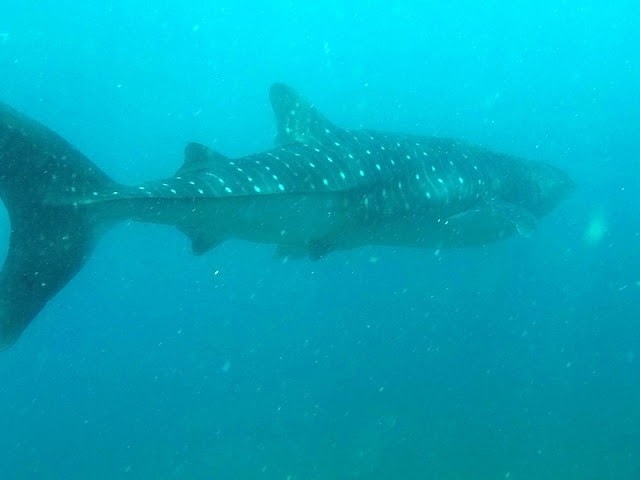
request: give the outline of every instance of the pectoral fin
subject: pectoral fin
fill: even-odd
[[[459,245],[466,245],[483,244],[495,240],[511,236],[515,234],[526,237],[530,236],[536,229],[537,221],[534,215],[526,209],[517,205],[497,200],[494,200],[452,216],[445,221],[447,228],[451,230],[452,240]]]

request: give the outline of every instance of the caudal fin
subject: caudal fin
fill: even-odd
[[[0,104],[0,196],[8,211],[11,227],[9,250],[0,274],[0,350],[10,346],[45,305],[79,270],[85,262],[94,245],[98,225],[87,206],[77,205],[73,199],[88,197],[113,186],[114,182],[83,155],[54,132],[5,105]]]

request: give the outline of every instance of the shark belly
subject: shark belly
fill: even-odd
[[[307,245],[317,239],[326,238],[337,234],[344,229],[347,222],[346,211],[337,208],[341,202],[339,195],[273,195],[261,197],[247,197],[231,200],[221,199],[202,209],[202,214],[194,217],[195,222],[189,222],[189,229],[213,240],[235,238],[259,243]]]
[[[224,241],[232,239],[237,239],[251,242],[284,246],[294,251],[305,251],[316,243],[338,238],[351,228],[347,205],[343,195],[337,194],[309,194],[283,195],[274,194],[261,196],[242,196],[227,198],[187,199],[155,199],[147,201],[135,200],[125,207],[131,219],[136,221],[174,225],[191,239],[194,252],[198,254],[208,251]]]

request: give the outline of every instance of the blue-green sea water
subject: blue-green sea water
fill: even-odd
[[[335,1],[133,1],[26,0],[2,3],[0,18],[0,98],[60,133],[118,181],[132,183],[170,175],[181,166],[184,144],[196,140],[234,157],[270,148],[276,131],[266,92],[274,80],[292,84],[340,126],[457,137],[512,154],[550,163],[569,171],[578,187],[572,196],[541,222],[532,238],[514,238],[481,248],[441,251],[369,247],[332,254],[320,261],[277,262],[270,247],[230,241],[201,257],[192,256],[187,238],[169,227],[123,223],[107,233],[84,269],[39,315],[14,347],[0,354],[0,479],[252,479],[279,480],[379,479],[640,480],[640,3],[636,1]],[[2,258],[6,253],[9,225],[5,209],[0,216]]]

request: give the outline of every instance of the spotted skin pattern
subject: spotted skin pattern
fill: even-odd
[[[230,237],[277,245],[277,256],[303,256],[318,260],[333,251],[368,245],[384,245],[441,248],[484,244],[513,234],[530,234],[539,218],[551,210],[571,190],[572,182],[563,171],[541,162],[527,161],[453,139],[342,129],[325,118],[317,108],[284,84],[274,84],[269,92],[278,127],[275,148],[233,160],[203,145],[192,143],[186,146],[184,165],[172,177],[132,186],[118,185],[60,136],[9,107],[0,104],[0,195],[8,210],[12,226],[9,252],[0,274],[0,349],[10,346],[45,304],[76,274],[88,258],[99,235],[111,224],[127,219],[175,225],[191,239],[194,253],[205,253]]]

